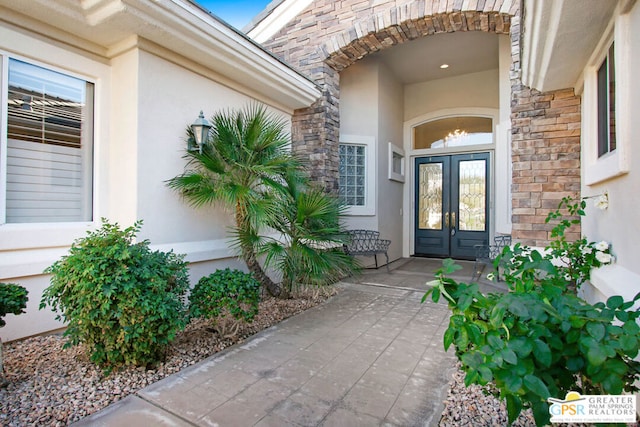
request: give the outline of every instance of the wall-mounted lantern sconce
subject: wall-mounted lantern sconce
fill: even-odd
[[[202,153],[202,147],[207,138],[209,130],[212,128],[211,124],[206,120],[202,111],[201,110],[199,116],[191,126],[195,139],[195,145],[190,138],[188,145],[188,151],[194,151],[199,150],[200,153]]]

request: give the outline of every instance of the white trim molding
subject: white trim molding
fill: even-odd
[[[247,35],[259,43],[262,43],[270,38],[312,3],[312,0],[282,0],[272,7],[273,2],[269,4],[263,13],[256,18],[257,22],[250,22]],[[243,30],[247,30],[246,26]]]
[[[574,87],[582,71],[583,65],[587,62],[617,5],[616,1],[588,0],[555,0],[551,1],[523,0],[523,27],[521,45],[522,81],[525,85],[544,92]]]
[[[15,278],[37,276],[43,275],[43,271],[68,253],[70,246],[66,245],[58,247],[35,248],[2,252],[0,247],[0,280],[5,280]],[[185,260],[189,263],[207,262],[238,257],[238,255],[230,246],[230,239],[225,238],[203,241],[177,242],[149,246],[154,250],[171,251],[177,254],[185,254]]]

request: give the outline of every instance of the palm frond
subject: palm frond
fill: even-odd
[[[217,185],[205,175],[193,172],[189,172],[175,177],[166,182],[169,187],[179,192],[183,198],[189,202],[193,207],[199,207],[207,204],[211,204],[221,200],[225,193],[220,193],[220,187]]]

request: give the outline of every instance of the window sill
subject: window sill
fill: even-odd
[[[86,235],[86,232],[94,228],[94,222],[80,222],[76,223],[34,223],[4,224],[0,225],[0,251],[8,251],[38,249],[62,247],[70,247],[73,241]]]
[[[375,216],[375,208],[368,206],[347,206],[345,213],[346,216]]]
[[[626,160],[623,155],[619,150],[617,150],[596,159],[592,164],[586,166],[584,176],[586,185],[595,185],[600,183],[628,173],[628,169]]]
[[[640,283],[640,275],[633,272],[618,264],[612,264],[596,269],[592,271],[590,283],[585,283],[580,290],[581,296],[591,303],[602,301],[602,302],[614,295],[619,295],[623,297],[625,301],[632,301],[639,289],[630,284]]]

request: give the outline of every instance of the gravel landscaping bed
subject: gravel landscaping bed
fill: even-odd
[[[106,378],[100,369],[90,362],[82,346],[63,349],[66,339],[60,335],[41,336],[4,344],[4,360],[5,376],[10,384],[5,388],[0,388],[0,426],[65,426],[91,414],[167,376],[175,373],[251,336],[289,317],[321,303],[337,290],[332,289],[323,293],[308,291],[286,300],[267,298],[260,303],[260,311],[251,324],[242,326],[235,338],[222,338],[212,331],[210,322],[195,318],[178,336],[168,350],[165,361],[150,369],[133,367],[113,372]]]
[[[505,403],[489,393],[489,388],[476,385],[464,386],[465,373],[460,369],[460,364],[458,363],[458,370],[454,372],[447,398],[444,403],[445,407],[439,425],[441,427],[510,427]],[[536,427],[532,411],[528,409],[521,413],[511,426],[516,427]],[[555,423],[553,427],[591,427],[591,424],[575,423],[568,424],[562,423]]]
[[[505,403],[499,400],[487,392],[488,388],[477,385],[466,387],[464,383],[465,373],[459,369],[453,374],[448,395],[444,403],[445,407],[439,425],[441,427],[496,427],[509,426]],[[521,413],[519,417],[512,425],[516,427],[536,427],[535,421],[531,410],[526,410]]]

